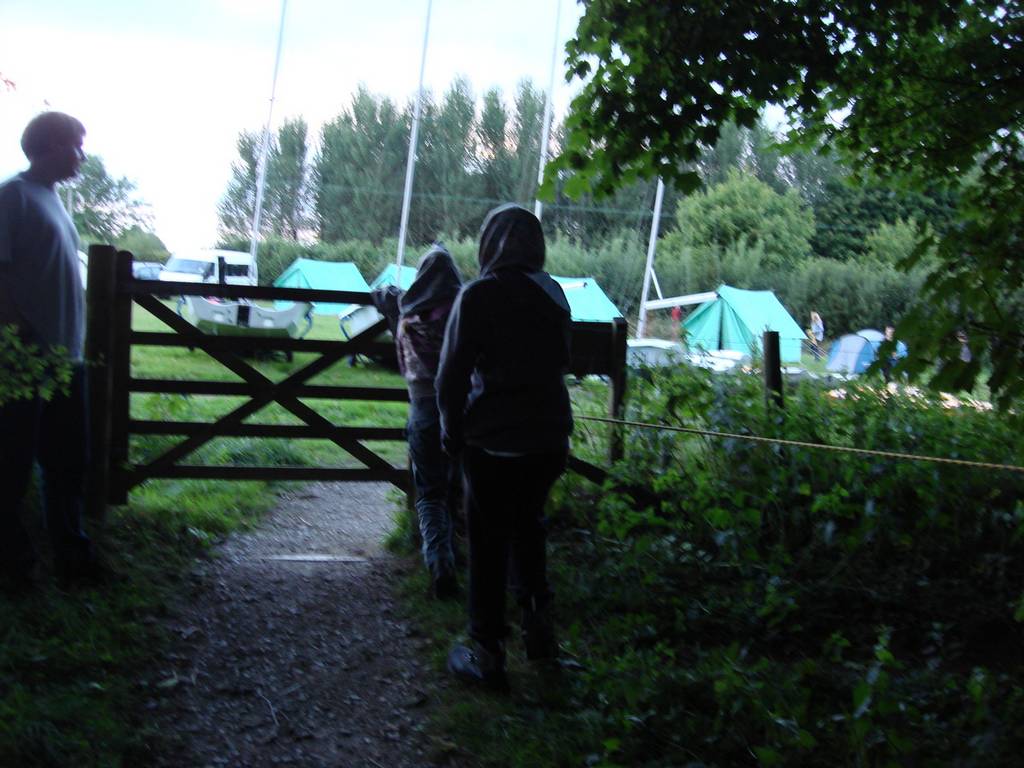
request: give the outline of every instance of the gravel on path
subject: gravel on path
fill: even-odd
[[[147,705],[160,734],[153,761],[159,766],[411,766],[452,765],[452,755],[435,750],[423,729],[438,687],[449,684],[427,657],[428,642],[400,615],[394,592],[404,572],[418,564],[386,553],[382,546],[395,504],[387,499],[387,485],[374,483],[323,483],[281,492],[278,506],[256,530],[231,536],[194,570],[178,604],[172,607],[166,622],[176,641],[146,685],[152,693]]]

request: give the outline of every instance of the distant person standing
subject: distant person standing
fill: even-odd
[[[469,642],[453,646],[448,659],[449,670],[461,677],[498,689],[506,688],[504,640],[506,582],[511,565],[527,658],[533,660],[555,659],[557,650],[551,613],[552,594],[547,580],[544,508],[551,487],[564,470],[573,423],[564,377],[569,367],[570,309],[561,287],[544,271],[545,245],[540,223],[532,213],[512,203],[491,210],[482,226],[479,250],[480,277],[466,285],[455,302],[446,332],[437,382],[443,441],[448,452],[463,454],[469,548]]]
[[[969,363],[973,361],[973,356],[969,346],[969,340],[966,331],[961,329],[956,332],[956,338],[957,342],[960,346],[959,357],[960,361],[964,363]]]
[[[824,356],[823,343],[825,335],[825,326],[820,314],[816,311],[812,310],[810,313],[810,333],[812,344],[812,351],[817,359],[819,359]]]
[[[896,339],[894,326],[890,325],[886,325],[884,329],[884,343],[892,343],[892,350],[882,364],[882,371],[885,382],[889,382],[892,377],[892,372],[899,360],[907,356],[907,347],[903,342]]]
[[[32,119],[25,129],[20,144],[30,164],[27,170],[0,184],[0,324],[13,325],[22,341],[68,361],[72,370],[69,388],[44,400],[37,385],[31,397],[9,400],[0,405],[0,494],[0,572],[8,583],[20,588],[31,584],[36,555],[19,515],[36,459],[42,468],[42,498],[47,528],[52,543],[58,580],[65,585],[101,575],[91,543],[81,528],[85,476],[88,463],[88,419],[83,358],[84,328],[84,296],[79,271],[77,230],[55,191],[56,183],[76,177],[85,158],[82,146],[86,130],[77,119],[59,112],[45,112]]]
[[[375,290],[372,295],[375,304],[393,327],[399,366],[409,389],[410,405],[407,433],[416,495],[416,507],[424,560],[431,576],[431,588],[435,597],[446,599],[458,594],[453,545],[453,516],[450,508],[454,463],[442,450],[440,424],[434,380],[437,374],[445,328],[454,300],[461,287],[461,278],[450,254],[443,246],[436,244],[420,259],[414,281],[404,294],[396,285]]]
[[[671,331],[674,340],[679,340],[681,337],[682,309],[680,306],[674,306],[671,311]]]

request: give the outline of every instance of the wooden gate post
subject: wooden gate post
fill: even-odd
[[[621,419],[623,415],[623,409],[627,380],[627,343],[628,327],[625,319],[620,317],[613,320],[613,330],[610,348],[610,370],[611,390],[609,402],[609,418],[616,419]],[[609,445],[609,462],[613,463],[623,458],[623,428],[619,425],[611,425],[611,429]]]
[[[780,344],[778,331],[765,331],[763,335],[763,348],[764,372],[766,392],[766,397],[773,399],[776,404],[780,409],[784,407],[783,388],[783,381],[781,369]]]
[[[112,504],[126,504],[128,487],[126,472],[129,449],[130,370],[132,309],[133,297],[123,290],[133,281],[132,267],[133,255],[126,251],[119,251],[116,255],[116,270],[112,312],[113,338],[111,361],[111,402],[110,481],[107,501]]]
[[[115,287],[116,249],[107,245],[90,245],[88,249],[85,355],[89,397],[90,443],[90,469],[87,480],[85,510],[88,516],[101,520],[105,517],[109,483],[111,422],[111,389],[113,337],[113,311]]]

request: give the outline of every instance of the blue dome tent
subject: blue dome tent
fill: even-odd
[[[855,333],[842,336],[835,340],[830,348],[826,367],[828,371],[855,375],[864,373],[877,357],[877,351],[884,340],[884,334],[874,329],[863,329]],[[907,347],[902,341],[896,341],[896,358],[906,357]]]

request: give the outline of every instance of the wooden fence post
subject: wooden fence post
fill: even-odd
[[[611,390],[609,402],[609,418],[616,419],[621,419],[623,415],[623,409],[627,380],[627,342],[628,328],[625,319],[620,317],[613,320],[613,331],[611,340],[610,359],[610,366]],[[609,445],[609,462],[614,463],[622,458],[624,453],[623,444],[623,428],[618,425],[611,425],[611,429]]]
[[[133,255],[126,251],[119,251],[116,255],[116,271],[113,304],[113,346],[111,358],[111,398],[110,483],[107,501],[112,504],[126,504],[128,484],[124,473],[129,459],[130,380],[131,331],[133,297],[122,290],[133,280],[132,269]]]
[[[116,249],[107,245],[91,245],[88,249],[85,355],[89,397],[90,445],[90,469],[87,480],[85,510],[87,515],[102,521],[105,516],[109,483],[111,423],[111,390],[113,335],[113,302],[115,289]]]
[[[766,397],[773,399],[780,409],[784,407],[783,388],[783,381],[781,369],[780,344],[778,331],[765,331],[763,335],[763,359]]]

